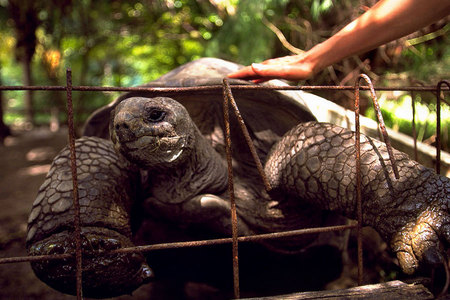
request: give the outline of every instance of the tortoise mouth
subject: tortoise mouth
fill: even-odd
[[[164,150],[164,148],[172,147],[180,142],[180,140],[183,138],[179,136],[173,137],[148,136],[142,136],[133,141],[131,141],[124,143],[128,150],[134,151],[132,150],[144,149],[144,148],[148,150],[153,149],[160,149]]]
[[[158,136],[142,136],[133,141],[130,141],[122,144],[122,153],[132,161],[142,163],[145,165],[153,166],[162,163],[171,163],[177,160],[185,151],[187,143],[187,138],[183,136],[162,137]]]

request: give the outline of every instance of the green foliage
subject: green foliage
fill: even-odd
[[[408,72],[411,77],[426,82],[434,82],[444,78],[450,78],[450,41],[448,33],[450,30],[450,23],[443,28],[448,36],[443,38],[440,42],[435,40],[427,43],[422,43],[408,48],[403,51],[402,54],[403,59],[401,64],[398,69],[402,69],[398,71]]]
[[[308,49],[329,36],[361,12],[356,9],[362,4],[371,5],[371,0],[345,0],[341,1],[323,0],[229,0],[217,1],[189,0],[168,0],[154,1],[132,0],[128,1],[112,0],[35,0],[33,5],[39,20],[39,25],[35,33],[37,43],[32,62],[34,85],[65,85],[65,68],[72,68],[73,85],[134,86],[148,82],[184,63],[205,56],[219,57],[244,64],[290,53],[281,44],[277,37],[264,23],[266,19],[278,27],[290,43],[301,49]],[[405,72],[409,77],[433,83],[438,79],[450,77],[450,50],[448,39],[449,24],[435,34],[413,40],[413,46],[404,49],[399,57],[392,60],[399,62],[376,70],[377,75]],[[6,26],[0,26],[0,57],[2,85],[22,85],[23,67],[14,59],[17,36],[11,16],[7,7],[10,0],[0,0],[0,22]],[[34,104],[38,123],[46,124],[51,109],[57,107],[60,112],[60,120],[65,121],[65,93],[36,92]],[[80,124],[90,112],[115,98],[118,93],[82,93],[74,92],[76,118]],[[4,93],[7,123],[23,120],[23,92],[10,91]],[[318,74],[310,84],[336,84],[357,66],[348,61],[335,67],[335,74],[325,72]],[[429,103],[426,95],[420,100]]]
[[[311,2],[311,14],[314,20],[317,21],[321,15],[327,12],[331,9],[333,5],[333,1],[331,0],[311,0],[307,2]]]
[[[16,41],[12,34],[5,31],[0,33],[0,63],[1,67],[2,85],[16,85],[20,84],[21,75],[22,71],[19,65],[13,58],[12,53],[14,53],[15,45]]]
[[[41,22],[36,32],[37,44],[36,51],[32,64],[34,85],[65,85],[65,68],[72,68],[74,85],[97,85],[130,86],[142,84],[154,79],[183,63],[204,56],[204,49],[206,41],[223,22],[212,7],[193,0],[175,1],[158,1],[150,3],[142,1],[100,1],[85,0],[81,1],[43,1],[37,14]],[[14,60],[15,33],[7,11],[7,2],[0,2],[0,15],[8,26],[0,29],[0,61],[3,67],[2,74],[3,84],[14,85],[21,85],[21,68]],[[87,94],[75,93],[74,102],[77,119],[83,122],[87,113],[109,102],[117,94],[91,93]],[[35,93],[35,108],[38,115],[36,119],[45,123],[48,118],[39,116],[42,111],[45,116],[54,105],[64,111],[64,95],[48,97],[42,93]],[[18,121],[23,106],[21,93],[7,92],[5,98],[10,100],[6,103],[7,113],[14,111],[7,120]]]
[[[207,46],[206,51],[206,56],[215,56],[245,64],[249,64],[255,61],[260,61],[269,58],[273,50],[276,39],[274,35],[264,24],[262,20],[266,15],[271,16],[281,13],[288,1],[284,0],[272,1],[267,0],[263,1],[239,1],[237,8],[237,13],[229,17],[224,25]]]
[[[401,132],[412,136],[412,99],[410,95],[405,94],[395,99],[389,99],[386,97],[382,97],[379,101],[384,121],[387,127],[393,128]],[[436,131],[436,102],[427,104],[421,99],[421,95],[418,95],[415,99],[415,120],[417,136],[418,141],[424,141],[435,135]],[[444,137],[445,149],[450,149],[450,144],[448,138],[450,135],[450,107],[446,105],[441,105],[441,131]],[[365,114],[374,120],[376,120],[375,112],[372,105],[367,110]]]

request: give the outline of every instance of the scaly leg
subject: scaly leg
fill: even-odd
[[[76,141],[77,164],[83,257],[83,295],[90,297],[109,297],[129,293],[151,277],[151,271],[141,254],[130,254],[102,255],[101,252],[122,247],[132,246],[129,214],[136,191],[134,183],[138,182],[137,174],[114,152],[111,142],[98,138],[84,137]],[[27,248],[30,255],[75,253],[75,242],[73,236],[73,221],[74,217],[72,201],[73,187],[70,163],[70,151],[66,148],[55,158],[45,181],[39,191],[28,220]],[[54,288],[66,293],[75,293],[75,263],[74,259],[33,262],[32,267],[39,278]]]
[[[392,250],[396,253],[403,271],[408,274],[414,273],[421,264],[439,264],[444,260],[443,247],[447,247],[450,240],[450,180],[411,160],[402,152],[394,151],[394,156],[400,175],[398,180],[394,177],[385,144],[361,135],[361,164],[363,223],[375,228],[391,246]],[[294,195],[323,209],[337,211],[350,218],[356,218],[356,174],[355,133],[335,125],[313,122],[309,122],[297,126],[290,131],[273,147],[265,166],[265,170],[274,189],[273,193],[281,192]]]

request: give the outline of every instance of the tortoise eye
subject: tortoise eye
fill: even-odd
[[[166,115],[166,112],[159,109],[153,109],[149,111],[147,119],[151,122],[155,122],[154,123],[163,121]]]

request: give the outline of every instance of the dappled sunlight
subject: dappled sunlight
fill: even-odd
[[[56,152],[54,148],[49,146],[43,146],[45,147],[41,147],[35,148],[27,152],[26,157],[27,161],[35,162],[39,162],[47,160],[51,160],[56,154]]]
[[[45,174],[49,171],[51,165],[49,164],[46,164],[42,165],[37,165],[19,169],[17,173],[21,176],[36,176],[40,175]]]
[[[17,145],[18,141],[17,138],[11,137],[10,138],[9,136],[5,138],[4,142],[4,146],[9,147]]]

